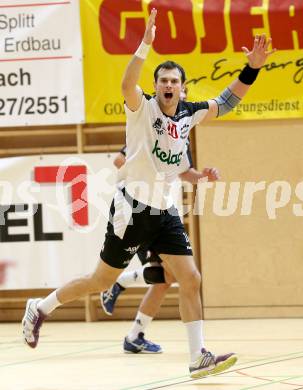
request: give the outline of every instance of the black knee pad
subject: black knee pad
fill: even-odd
[[[164,271],[163,267],[157,266],[149,266],[151,267],[146,267],[143,272],[143,276],[147,284],[160,284],[165,283],[165,280]]]

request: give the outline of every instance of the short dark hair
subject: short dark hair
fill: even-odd
[[[158,73],[160,69],[169,69],[169,70],[177,68],[180,72],[181,74],[181,78],[182,84],[185,82],[186,78],[185,72],[182,66],[173,61],[167,61],[162,63],[157,66],[154,72],[154,79],[156,83],[158,79]]]

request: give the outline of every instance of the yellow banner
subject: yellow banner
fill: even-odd
[[[157,28],[155,41],[144,66],[139,84],[146,93],[153,94],[153,72],[158,64],[167,60],[173,60],[183,66],[186,72],[189,101],[200,101],[215,97],[236,77],[247,62],[241,46],[251,49],[254,35],[264,32],[273,39],[273,47],[279,49],[268,60],[248,94],[236,108],[223,119],[230,120],[255,119],[299,118],[303,116],[303,51],[303,2],[287,0],[125,0],[81,0],[81,9],[84,55],[85,96],[86,100],[86,122],[91,123],[105,123],[124,122],[125,118],[120,85],[124,70],[143,37],[146,21],[153,6],[158,10],[156,22]]]

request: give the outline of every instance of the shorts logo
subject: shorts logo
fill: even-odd
[[[158,159],[160,159],[160,161],[169,164],[167,165],[175,164],[178,166],[179,166],[181,161],[182,155],[183,153],[181,152],[177,154],[172,154],[170,148],[168,153],[162,150],[158,145],[158,140],[156,140],[154,147],[152,151],[152,154],[155,154]]]
[[[188,236],[187,233],[183,232],[184,237],[186,242],[189,243],[190,241]]]
[[[128,252],[132,255],[134,255],[137,251],[139,249],[140,245],[132,247],[130,247],[123,249]]]
[[[187,244],[188,244],[187,246],[187,250],[192,250],[192,247],[191,247],[189,238],[186,232],[183,232],[184,237]]]

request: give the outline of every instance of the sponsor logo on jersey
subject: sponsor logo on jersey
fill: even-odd
[[[156,156],[160,161],[165,163],[169,165],[175,164],[178,166],[179,166],[182,158],[182,152],[176,154],[172,154],[170,148],[168,152],[163,151],[158,145],[158,140],[156,140],[154,147],[152,151],[152,154],[155,154]]]
[[[158,117],[154,123],[153,122],[153,127],[156,131],[158,135],[163,135],[165,130],[166,129],[162,127],[163,123],[163,121],[159,118]]]
[[[189,129],[189,125],[186,124],[182,126],[180,131],[181,133],[181,139],[186,139],[188,136]]]
[[[178,120],[186,116],[189,116],[189,114],[188,110],[182,110],[184,111],[180,111],[177,115],[175,115],[174,119],[177,120]]]

